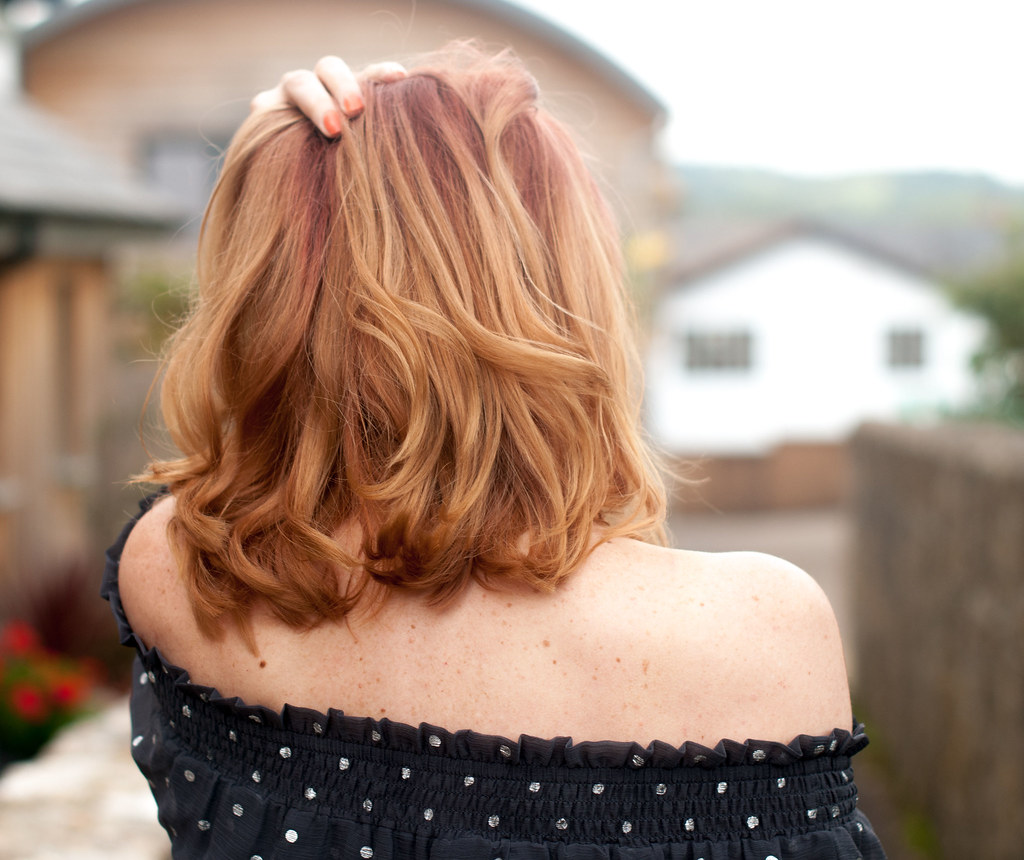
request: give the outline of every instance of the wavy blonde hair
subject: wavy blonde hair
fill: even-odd
[[[249,117],[235,136],[206,213],[199,246],[197,301],[169,347],[162,390],[162,411],[181,458],[151,462],[144,478],[169,485],[177,503],[169,534],[203,631],[215,634],[226,617],[248,630],[249,610],[260,600],[289,625],[303,626],[346,615],[370,583],[423,592],[438,603],[451,599],[472,579],[493,587],[511,581],[549,591],[579,567],[595,544],[621,535],[663,542],[665,489],[639,431],[639,371],[624,294],[618,232],[603,198],[566,130],[539,106],[536,82],[510,53],[489,57],[464,46],[442,53],[400,82],[363,82],[366,110],[335,139],[326,139],[298,111],[282,109]],[[355,555],[337,537],[342,526],[357,526],[362,545]]]

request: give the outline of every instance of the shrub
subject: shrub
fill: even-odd
[[[62,727],[85,713],[102,671],[95,661],[68,657],[43,648],[35,629],[22,620],[11,620],[0,631],[0,761],[32,757]]]

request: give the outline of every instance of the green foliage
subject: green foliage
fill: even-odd
[[[987,333],[981,348],[974,358],[975,368],[990,391],[990,410],[994,416],[1024,422],[1024,232],[1010,239],[1010,252],[1003,262],[951,286],[951,294],[957,305],[980,316],[987,323]]]
[[[154,356],[160,353],[164,343],[188,310],[190,299],[190,276],[184,273],[161,270],[138,271],[122,281],[119,292],[118,315],[122,323],[122,341],[123,351],[136,355]]]
[[[935,828],[930,819],[918,813],[907,813],[903,821],[904,837],[908,846],[924,858],[941,858],[942,854],[938,835]]]

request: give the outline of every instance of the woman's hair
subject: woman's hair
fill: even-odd
[[[303,626],[346,615],[369,583],[420,591],[443,603],[474,579],[490,585],[513,581],[549,591],[578,567],[596,542],[620,536],[662,540],[665,490],[639,431],[639,372],[624,295],[618,233],[610,212],[566,130],[539,106],[537,84],[516,59],[457,45],[393,84],[363,81],[366,110],[335,139],[326,139],[302,114],[287,108],[250,116],[235,136],[202,224],[195,307],[171,342],[162,389],[162,413],[181,457],[150,463],[145,479],[168,484],[177,501],[169,535],[203,631],[215,635],[222,619],[234,619],[248,635],[249,609],[261,601],[289,625]],[[356,554],[337,535],[353,525],[362,542]]]

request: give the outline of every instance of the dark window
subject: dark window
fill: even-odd
[[[688,371],[716,371],[720,370],[735,371],[750,370],[752,363],[752,335],[745,331],[721,331],[717,332],[688,332],[685,337],[685,364]]]
[[[918,368],[924,366],[924,332],[918,329],[897,329],[889,332],[888,339],[888,365],[892,368]]]

